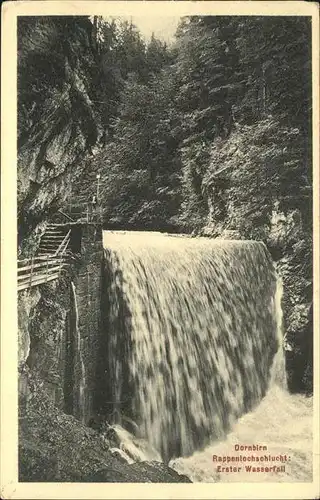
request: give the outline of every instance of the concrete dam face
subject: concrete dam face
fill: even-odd
[[[145,439],[164,461],[168,461],[174,457],[189,456],[213,441],[222,439],[240,417],[255,408],[265,395],[269,387],[276,383],[285,384],[284,357],[280,346],[282,317],[281,312],[281,285],[277,279],[271,257],[262,243],[250,241],[227,241],[139,232],[113,232],[105,231],[102,310],[103,320],[101,335],[99,383],[100,387],[99,398],[102,410],[110,422],[129,430],[135,437]]]

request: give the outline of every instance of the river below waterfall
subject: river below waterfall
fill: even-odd
[[[287,482],[312,480],[312,399],[290,394],[286,391],[281,305],[282,287],[269,254],[262,243],[250,241],[228,241],[174,236],[157,233],[104,231],[105,262],[105,371],[108,375],[103,395],[105,399],[104,412],[118,434],[121,451],[128,461],[163,460],[176,470],[199,482],[251,482],[258,481]],[[247,448],[252,445],[264,447],[263,451]],[[246,451],[236,450],[237,446],[247,447]],[[252,466],[265,469],[252,472]],[[285,466],[270,470],[276,464]],[[237,472],[226,469],[237,466]]]
[[[273,386],[269,391],[267,395],[253,412],[250,412],[239,419],[230,433],[224,440],[210,445],[203,450],[195,453],[190,457],[171,460],[170,466],[180,473],[187,475],[193,482],[312,482],[312,430],[313,426],[312,417],[312,398],[308,398],[298,395],[291,395],[279,387]],[[236,462],[231,465],[241,466],[241,471],[234,473],[217,471],[217,463],[213,463],[213,455],[224,456],[238,456],[242,454],[246,457],[269,455],[273,458],[287,455],[289,461],[285,463],[285,470],[278,472],[253,472],[245,467],[248,466],[260,467],[268,465],[252,461],[243,463]],[[245,452],[235,451],[236,444],[245,445],[267,445],[267,452]],[[269,465],[279,464],[273,460]]]

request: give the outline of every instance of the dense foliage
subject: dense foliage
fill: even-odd
[[[310,43],[310,19],[301,17],[207,17],[182,18],[174,45],[170,47],[153,37],[147,44],[133,24],[115,19],[68,17],[20,18],[19,26],[19,146],[38,144],[38,166],[46,162],[46,152],[57,134],[65,132],[68,137],[66,149],[81,135],[84,152],[94,152],[94,156],[86,165],[88,200],[94,192],[93,174],[99,172],[102,176],[101,202],[104,208],[106,224],[113,220],[124,226],[128,224],[148,224],[160,228],[168,223],[188,231],[201,228],[214,221],[212,209],[213,192],[218,192],[219,201],[214,209],[218,219],[228,225],[238,206],[240,218],[247,214],[245,233],[252,226],[268,224],[276,201],[280,210],[304,207],[303,220],[310,220],[312,174],[310,156],[310,115],[311,105],[310,74],[311,66]],[[79,193],[86,184],[85,175],[74,189]]]
[[[114,221],[122,226],[134,224],[162,228],[170,223],[179,230],[198,230],[212,221],[212,195],[217,190],[220,201],[214,207],[227,228],[238,206],[239,210],[238,224],[245,223],[244,232],[250,235],[250,229],[269,224],[275,201],[280,211],[303,207],[302,216],[306,223],[310,222],[312,176],[310,156],[310,111],[311,107],[310,74],[311,65],[310,44],[310,21],[306,18],[273,18],[195,17],[183,19],[179,27],[175,44],[169,49],[153,37],[149,45],[130,43],[141,55],[129,60],[135,62],[123,81],[116,83],[117,107],[113,114],[104,110],[102,117],[108,116],[108,134],[110,139],[99,152],[92,166],[103,175],[104,196],[101,201],[105,209],[105,223]],[[116,64],[120,65],[120,56],[115,56]]]

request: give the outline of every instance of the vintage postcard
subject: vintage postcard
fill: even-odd
[[[319,204],[319,7],[313,2],[210,2],[8,1],[2,7],[2,57],[1,388],[1,498],[154,499],[308,499],[319,497]]]

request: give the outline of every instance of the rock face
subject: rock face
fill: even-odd
[[[91,157],[92,149],[97,142],[99,134],[99,117],[93,102],[97,86],[88,83],[93,76],[91,69],[95,73],[90,60],[94,61],[97,54],[95,39],[95,26],[85,17],[64,16],[36,17],[24,18],[23,16],[18,19],[18,96],[19,100],[18,119],[18,193],[19,253],[27,255],[28,246],[39,225],[58,210],[73,201],[74,185],[86,169],[85,160]]]
[[[18,364],[19,368],[24,366],[29,355],[30,351],[30,339],[29,324],[33,315],[35,309],[41,298],[41,294],[38,287],[31,290],[27,290],[20,292],[19,296],[18,319],[19,330],[18,339]]]
[[[59,280],[33,288],[19,294],[18,314],[20,352],[19,357],[20,361],[19,368],[22,378],[26,377],[26,372],[28,368],[41,377],[43,388],[52,401],[60,408],[64,408],[65,358],[66,328],[66,323],[70,308],[69,280],[65,277]],[[26,310],[26,303],[29,304]],[[29,346],[28,351],[25,346]]]
[[[19,450],[19,481],[36,482],[192,482],[186,477],[180,475],[162,463],[156,462],[143,462],[129,465],[123,458],[114,456],[109,449],[111,444],[96,431],[84,425],[72,416],[62,413],[50,400],[41,387],[41,381],[36,379],[29,373],[28,385],[29,389],[28,399],[24,402],[20,401]]]
[[[310,394],[313,390],[313,309],[312,305],[313,295],[312,272],[312,241],[310,228],[306,228],[301,219],[301,214],[299,210],[291,210],[286,214],[279,212],[274,212],[269,233],[266,242],[275,260],[278,272],[283,281],[284,289],[283,304],[285,338],[284,336],[284,347],[286,351],[286,361],[288,385],[292,392],[303,392]]]

